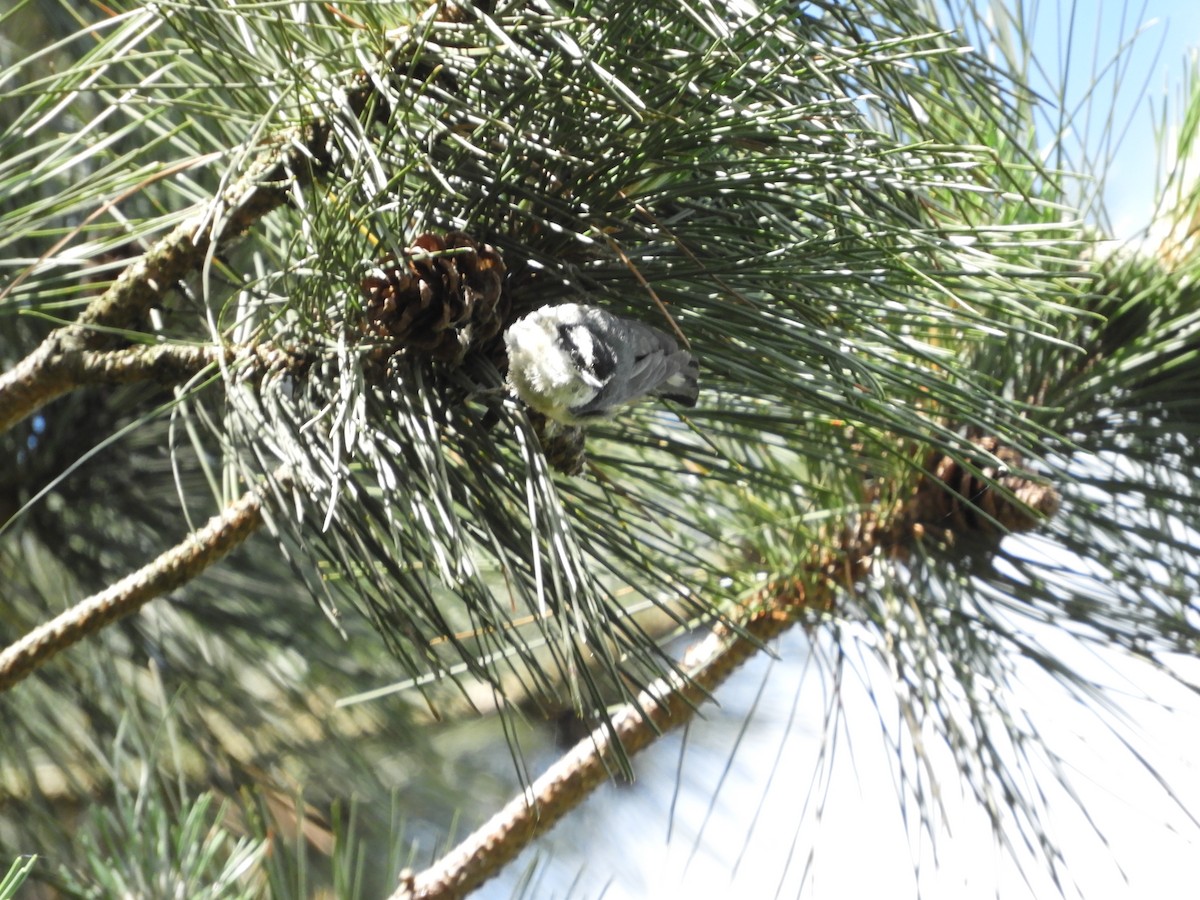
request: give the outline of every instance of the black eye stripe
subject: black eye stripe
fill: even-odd
[[[561,344],[578,367],[600,381],[606,381],[614,374],[617,364],[616,355],[607,344],[599,340],[582,325],[559,324],[557,328]]]
[[[616,367],[616,357],[609,345],[603,342],[593,341],[593,349],[595,353],[595,359],[592,366],[592,370],[595,376],[602,381],[606,381],[614,374]]]
[[[559,324],[557,328],[561,345],[569,354],[576,365],[585,371],[591,369],[591,361],[586,358],[582,350],[575,341],[573,332],[577,326]]]

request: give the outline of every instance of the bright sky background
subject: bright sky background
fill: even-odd
[[[1088,143],[1091,156],[1099,158],[1104,152],[1100,139],[1103,125],[1111,112],[1117,144],[1104,180],[1104,196],[1112,218],[1113,237],[1132,238],[1148,225],[1153,213],[1160,167],[1156,130],[1164,122],[1178,121],[1183,96],[1182,86],[1200,45],[1200,3],[1189,0],[1094,0],[1075,3],[1074,34],[1070,56],[1066,52],[1071,27],[1070,0],[1035,0],[1024,5],[1034,11],[1036,25],[1031,30],[1035,58],[1043,62],[1048,77],[1059,84],[1065,71],[1068,109],[1076,109],[1076,133]],[[1121,52],[1132,41],[1131,53]],[[1047,90],[1046,85],[1033,85],[1040,90]]]
[[[548,869],[528,897],[562,896],[584,865],[576,896],[611,900],[806,897],[828,900],[917,897],[939,900],[1041,900],[1058,895],[1054,886],[1035,871],[1030,885],[992,839],[989,826],[973,800],[960,795],[952,762],[941,775],[953,835],[941,837],[937,865],[927,844],[910,847],[865,684],[846,684],[847,719],[855,733],[841,735],[823,823],[795,828],[816,764],[827,688],[806,665],[804,641],[791,634],[780,648],[781,661],[758,659],[729,682],[688,735],[671,735],[637,758],[639,784],[633,791],[610,784],[496,881],[478,893],[485,898],[511,897],[517,878],[536,853]],[[1114,237],[1135,239],[1151,222],[1160,170],[1155,122],[1178,120],[1190,52],[1200,46],[1200,1],[1078,2],[1070,64],[1064,65],[1071,0],[1025,3],[1033,18],[1034,51],[1054,81],[1066,70],[1068,106],[1076,106],[1077,133],[1095,159],[1111,154],[1103,189]],[[1095,838],[1072,800],[1051,788],[1054,825],[1076,884],[1066,886],[1066,896],[1098,900],[1194,900],[1199,895],[1200,828],[1163,799],[1163,792],[1089,712],[1031,667],[1018,698],[1053,747],[1065,757],[1084,806],[1111,843],[1107,848]],[[1135,746],[1155,748],[1154,760],[1190,809],[1200,811],[1200,701],[1164,677],[1090,658],[1084,661],[1127,699],[1130,720],[1126,735]],[[1087,90],[1139,28],[1133,52],[1100,80],[1088,106]],[[1110,112],[1122,142],[1107,152],[1099,141]],[[803,893],[798,888],[810,849],[816,857]],[[544,759],[530,760],[536,772],[555,757],[551,747]],[[921,874],[913,876],[913,856],[921,860]]]

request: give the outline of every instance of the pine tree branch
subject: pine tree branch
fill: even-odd
[[[780,605],[756,613],[737,634],[721,627],[691,649],[683,661],[681,672],[657,681],[611,719],[611,727],[599,727],[555,763],[524,792],[430,868],[417,875],[403,874],[400,887],[389,900],[445,900],[462,897],[491,877],[539,835],[546,832],[610,777],[613,734],[627,756],[638,752],[667,732],[689,721],[699,707],[719,685],[768,642],[798,620]]]
[[[135,328],[151,306],[161,302],[175,284],[190,273],[200,270],[211,252],[239,237],[263,217],[286,202],[293,182],[308,183],[327,158],[328,125],[313,124],[276,137],[245,174],[224,193],[219,209],[203,211],[188,218],[127,266],[107,290],[88,305],[75,322],[52,331],[35,350],[0,378],[0,431],[6,430],[61,394],[88,381],[70,381],[71,374],[91,370],[94,375],[104,370],[133,372],[136,366],[131,362],[106,365],[78,354],[103,349],[107,330]],[[167,362],[165,351],[158,350],[163,368],[188,369],[188,357],[180,356],[178,362]],[[24,280],[22,275],[0,293],[0,299]],[[120,383],[124,378],[96,379],[101,383]]]
[[[234,241],[269,213],[288,202],[290,190],[297,184],[305,186],[330,168],[330,122],[317,119],[269,138],[246,172],[215,203],[187,219],[155,243],[146,253],[131,262],[103,294],[91,301],[74,323],[57,329],[45,338],[40,346],[0,378],[0,433],[32,414],[48,401],[84,383],[119,383],[124,379],[66,380],[68,370],[92,367],[72,354],[82,351],[103,349],[107,331],[136,328],[150,308],[161,301],[179,280],[201,269],[213,251]],[[364,112],[375,89],[366,77],[358,76],[345,90],[346,107],[357,116]],[[35,270],[31,267],[0,290],[1,301]],[[49,257],[74,237],[77,231],[64,236],[43,258]],[[181,372],[189,366],[183,356],[179,361],[159,364]],[[402,56],[403,41],[398,39],[395,57]],[[111,202],[102,206],[88,221],[110,208]]]
[[[623,755],[632,756],[693,717],[701,705],[745,662],[801,619],[799,612],[831,609],[837,591],[857,579],[869,562],[877,539],[889,533],[877,523],[841,548],[840,552],[814,565],[807,579],[788,579],[771,583],[761,591],[738,626],[719,625],[685,654],[678,671],[657,681],[557,761],[527,789],[432,866],[419,874],[402,873],[400,887],[388,900],[449,900],[463,897],[493,876],[538,836],[548,831],[608,779],[612,769],[613,737],[619,741]]]
[[[81,387],[149,382],[167,386],[182,384],[217,362],[245,366],[242,372],[247,378],[269,371],[289,370],[296,374],[312,360],[305,349],[299,348],[286,351],[273,344],[265,343],[250,347],[219,347],[173,344],[140,345],[114,350],[57,350],[52,341],[47,341],[8,372],[0,375],[0,433],[64,394]]]
[[[952,552],[955,541],[970,539],[991,553],[1004,533],[1031,530],[1058,510],[1058,496],[1053,487],[1013,476],[997,480],[1007,495],[956,471],[954,484],[949,477],[951,464],[943,457],[932,461],[935,471],[919,479],[911,496],[886,510],[871,510],[827,548],[815,547],[797,575],[770,582],[749,605],[743,622],[735,627],[720,625],[687,652],[678,672],[656,682],[557,761],[525,791],[431,867],[418,874],[405,873],[390,900],[445,900],[462,897],[498,872],[538,836],[546,832],[610,777],[614,736],[627,756],[633,755],[686,722],[744,662],[802,618],[801,613],[831,612],[838,594],[852,594],[865,583],[876,558],[905,558],[915,544],[935,535],[957,537],[942,546]],[[992,440],[979,443],[1019,464],[1020,457]],[[964,504],[984,513],[981,520],[962,512]]]
[[[0,692],[9,689],[60,652],[106,626],[137,611],[147,602],[187,583],[245,541],[263,523],[262,500],[260,491],[249,491],[200,529],[144,567],[99,593],[83,600],[51,621],[37,628],[0,652]]]
[[[149,381],[167,385],[183,383],[219,359],[223,353],[213,346],[141,345],[113,351],[79,350],[61,350],[49,339],[7,373],[0,375],[0,432],[6,430],[52,401],[74,389],[90,385],[110,385]]]

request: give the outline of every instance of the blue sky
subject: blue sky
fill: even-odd
[[[1189,58],[1200,45],[1200,4],[1189,0],[1147,0],[1143,2],[1080,2],[1073,5],[1065,0],[1026,4],[1032,23],[1029,30],[1035,58],[1043,64],[1048,81],[1034,82],[1035,89],[1050,94],[1051,82],[1067,84],[1067,107],[1074,110],[1074,136],[1094,160],[1110,156],[1102,190],[1114,237],[1132,237],[1148,224],[1153,213],[1160,158],[1155,132],[1161,122],[1179,119],[1184,78],[1191,65]],[[1102,129],[1111,109],[1115,147],[1106,146]],[[1047,127],[1044,136],[1048,143],[1053,131]]]

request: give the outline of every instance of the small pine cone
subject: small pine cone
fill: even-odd
[[[575,476],[582,473],[586,462],[584,430],[580,427],[564,426],[532,410],[526,410],[542,448],[545,457],[552,468],[564,474]]]
[[[362,280],[369,332],[393,342],[389,352],[403,350],[453,363],[460,362],[467,350],[497,336],[508,314],[508,298],[505,289],[505,265],[499,253],[488,244],[480,244],[458,231],[445,235],[421,234],[399,261],[389,256]]]
[[[955,539],[997,541],[1006,534],[1031,530],[1057,513],[1061,499],[1054,487],[1021,474],[1009,474],[993,465],[980,465],[978,475],[955,459],[945,455],[928,460],[926,470],[932,474],[922,479],[907,506],[907,520],[914,526],[944,534]],[[973,441],[977,446],[998,458],[1007,469],[1020,470],[1023,461],[1020,455],[991,436]],[[996,490],[995,484],[1000,485],[1004,490]]]

